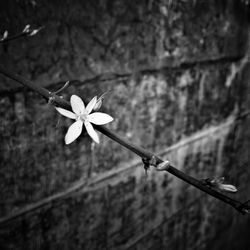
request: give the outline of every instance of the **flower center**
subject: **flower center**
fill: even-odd
[[[89,115],[86,114],[82,114],[78,116],[77,119],[78,121],[79,119],[84,122],[85,121],[87,120],[87,116]]]

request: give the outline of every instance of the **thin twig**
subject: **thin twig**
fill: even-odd
[[[33,36],[37,34],[40,30],[44,28],[43,26],[39,27],[40,28],[34,29],[30,28],[30,25],[26,25],[23,31],[14,35],[10,36],[6,35],[6,38],[4,34],[2,39],[0,39],[0,43],[7,43],[11,41],[16,40],[23,37],[29,36]],[[6,30],[5,33],[6,31],[8,35],[8,33]]]
[[[16,40],[23,37],[27,36],[27,34],[26,34],[22,32],[23,33],[20,33],[10,36],[9,37],[5,39],[1,39],[0,42],[1,43],[6,43],[11,41]]]
[[[203,181],[194,178],[188,175],[177,169],[170,164],[165,170],[178,178],[212,196],[230,205],[243,214],[250,212],[250,207],[248,203],[241,202],[231,198],[205,185]],[[105,126],[95,126],[95,129],[102,133],[113,140],[125,147],[139,156],[143,159],[148,159],[149,161],[154,158],[155,167],[164,161],[150,152],[138,146],[131,143],[125,139],[104,127]],[[0,73],[11,79],[16,81],[38,93],[42,96],[48,101],[51,97],[51,92],[46,89],[35,84],[18,75],[11,72],[5,69],[0,66]],[[71,106],[69,102],[65,100],[54,94],[53,95],[53,104],[56,106],[67,109],[67,110],[71,110]]]

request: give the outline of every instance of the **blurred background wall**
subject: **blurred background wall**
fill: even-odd
[[[187,1],[152,0],[138,1],[112,0],[58,1],[17,0],[0,2],[0,34],[7,30],[10,35],[20,32],[28,23],[33,27],[45,26],[36,36],[21,39],[0,45],[0,62],[2,66],[52,91],[59,89],[69,79],[71,84],[62,94],[67,101],[72,94],[77,94],[87,102],[94,96],[108,91],[102,109],[116,119],[106,126],[133,142],[172,162],[175,167],[197,178],[224,176],[228,182],[238,186],[239,192],[233,197],[242,201],[249,199],[250,184],[249,154],[250,142],[249,115],[250,97],[248,50],[250,32],[248,26],[248,1],[191,0]],[[69,146],[64,145],[64,136],[71,121],[61,116],[37,94],[0,75],[0,249],[173,249],[177,250],[196,249],[230,249],[240,250],[249,249],[250,217],[239,214],[234,209],[199,191],[168,174],[150,169],[147,177],[140,159],[108,138],[101,135],[101,145],[94,145],[86,133]]]

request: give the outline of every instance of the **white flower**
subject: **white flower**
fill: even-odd
[[[61,114],[71,119],[75,119],[76,120],[69,128],[66,134],[65,139],[65,143],[68,144],[72,143],[74,140],[78,138],[82,131],[83,124],[91,138],[97,143],[99,143],[99,138],[91,123],[95,124],[96,125],[103,125],[113,121],[113,118],[109,115],[104,113],[98,112],[91,113],[91,112],[96,104],[97,100],[96,96],[91,100],[85,108],[85,106],[81,98],[75,95],[72,95],[70,101],[73,112],[67,110],[62,108],[56,107],[56,110]]]

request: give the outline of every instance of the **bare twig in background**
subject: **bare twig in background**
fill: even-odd
[[[131,143],[125,139],[104,127],[105,126],[94,126],[96,130],[97,130],[141,157],[146,167],[152,166],[156,167],[160,171],[166,171],[172,174],[178,178],[212,196],[230,205],[243,214],[250,212],[250,205],[248,201],[243,203],[229,197],[207,185],[204,184],[204,180],[199,180],[192,177],[186,174],[172,166],[169,161],[164,161],[150,152],[138,146]],[[9,71],[5,69],[0,66],[0,73],[11,79],[16,81],[25,86],[38,93],[46,99],[47,101],[50,100],[54,105],[71,111],[70,103],[44,88],[36,85],[20,76]],[[51,97],[53,100],[51,101]]]
[[[10,36],[9,37],[9,33],[6,29],[2,36],[2,38],[0,38],[0,43],[6,43],[11,41],[16,40],[23,37],[29,36],[33,36],[37,34],[40,30],[44,28],[45,27],[41,26],[40,27],[35,29],[30,27],[30,26],[28,23],[23,30],[23,31],[14,35]]]

